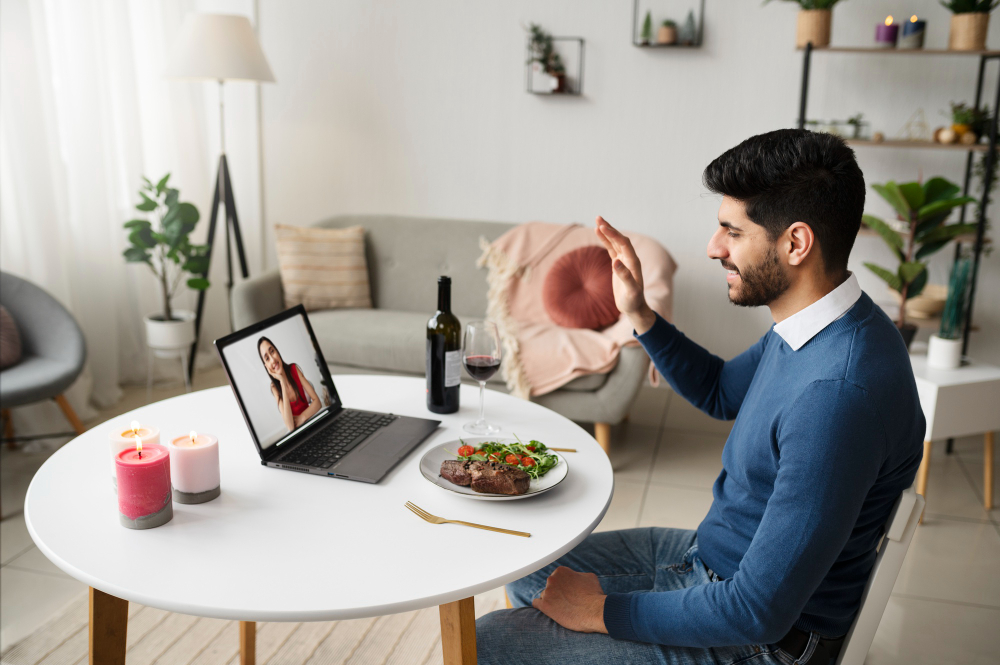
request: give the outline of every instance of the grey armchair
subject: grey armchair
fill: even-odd
[[[22,341],[22,359],[16,364],[0,372],[0,407],[5,424],[5,438],[11,446],[16,440],[13,434],[9,409],[50,399],[55,401],[77,434],[83,433],[85,428],[64,396],[64,391],[78,378],[86,359],[86,345],[82,332],[72,315],[54,298],[38,286],[8,273],[0,272],[0,302],[16,321]],[[43,438],[37,436],[20,438]]]

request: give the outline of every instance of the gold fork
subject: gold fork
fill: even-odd
[[[523,532],[499,528],[463,521],[457,520],[450,520],[434,516],[411,502],[407,501],[405,506],[419,517],[432,524],[443,524],[447,523],[458,524],[481,529],[513,535],[524,537],[531,537],[530,533]]]

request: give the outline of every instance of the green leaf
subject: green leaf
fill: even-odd
[[[902,283],[898,275],[884,268],[869,262],[865,262],[864,265],[876,275],[885,281],[891,289],[900,292],[902,288]]]
[[[179,219],[185,223],[193,226],[199,219],[200,215],[196,207],[189,203],[185,202],[178,204],[176,209]]]
[[[947,241],[951,240],[957,236],[968,233],[973,233],[978,229],[978,224],[967,223],[963,224],[955,224],[937,227],[924,234],[917,236],[916,241],[920,243],[932,243],[940,241]]]
[[[904,262],[899,266],[898,273],[900,279],[902,283],[907,284],[912,283],[917,276],[926,271],[926,264],[918,261],[911,262]]]
[[[903,255],[902,250],[904,245],[904,241],[900,234],[890,227],[883,221],[883,220],[868,214],[862,216],[862,222],[869,228],[876,232],[902,260]]]
[[[907,299],[915,297],[922,292],[928,280],[928,271],[924,269],[911,283],[907,291]]]
[[[918,222],[915,228],[916,237],[920,237],[923,234],[945,223],[951,214],[951,209]]]
[[[123,251],[123,255],[128,262],[139,262],[150,263],[150,256],[144,249],[137,247],[130,247]]]
[[[153,189],[153,185],[151,181],[145,176],[141,176],[141,177],[143,181],[146,188],[151,190]]]
[[[923,187],[925,195],[923,206],[937,201],[954,198],[960,191],[960,187],[941,177],[934,177],[927,181]]]
[[[165,187],[170,176],[170,173],[167,173],[156,185],[156,191],[158,195],[163,193]]]
[[[149,227],[140,227],[130,233],[129,238],[133,245],[145,249],[152,249],[156,244]]]
[[[145,226],[150,226],[150,221],[143,219],[135,219],[127,221],[123,224],[123,228],[133,228]]]
[[[917,182],[912,182],[899,185],[899,189],[906,200],[910,210],[915,210],[924,205],[925,199],[925,193],[923,187]]]
[[[915,260],[920,260],[935,253],[947,245],[951,241],[946,240],[924,244],[918,248],[914,256]]]
[[[919,209],[917,219],[921,221],[938,214],[949,212],[955,208],[968,203],[972,203],[977,200],[973,197],[960,197],[957,198],[941,200],[925,205]]]
[[[207,273],[209,266],[209,261],[207,257],[197,256],[191,257],[182,265],[183,270],[193,274],[203,274]]]
[[[209,288],[210,284],[208,280],[204,278],[199,277],[187,280],[187,284],[189,288],[196,290],[204,290]]]
[[[904,220],[909,221],[911,212],[906,199],[899,187],[895,182],[891,181],[883,185],[879,184],[873,184],[872,188],[884,198],[896,211]]]
[[[173,208],[177,204],[179,197],[179,190],[171,188],[166,189],[165,205],[169,208]]]
[[[155,202],[149,199],[143,194],[144,201],[137,205],[136,204],[136,209],[146,212],[150,212],[156,209],[157,205]]]

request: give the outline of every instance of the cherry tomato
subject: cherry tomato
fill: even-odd
[[[523,466],[528,467],[535,466],[536,464],[534,459],[526,456],[522,458],[521,463]]]
[[[467,457],[472,455],[475,451],[473,447],[469,445],[464,445],[458,448],[458,455],[462,457]]]
[[[532,452],[535,452],[536,448],[536,447],[532,445],[528,445],[527,447],[526,445],[526,449]]]
[[[498,454],[496,453],[493,453],[489,454],[488,459],[490,461],[496,462],[500,462],[500,458]]]
[[[517,455],[513,454],[508,454],[505,459],[505,463],[512,465],[520,465],[520,459]]]
[[[476,450],[474,454],[479,455],[486,456],[487,454],[484,450],[480,449],[478,450]]]

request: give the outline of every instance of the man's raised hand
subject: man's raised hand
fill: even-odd
[[[646,302],[643,293],[644,285],[640,261],[633,248],[630,240],[614,228],[603,217],[597,216],[595,232],[608,251],[611,259],[614,277],[612,283],[616,305],[620,311],[628,316],[638,334],[642,334],[650,329],[655,322],[655,315]]]

